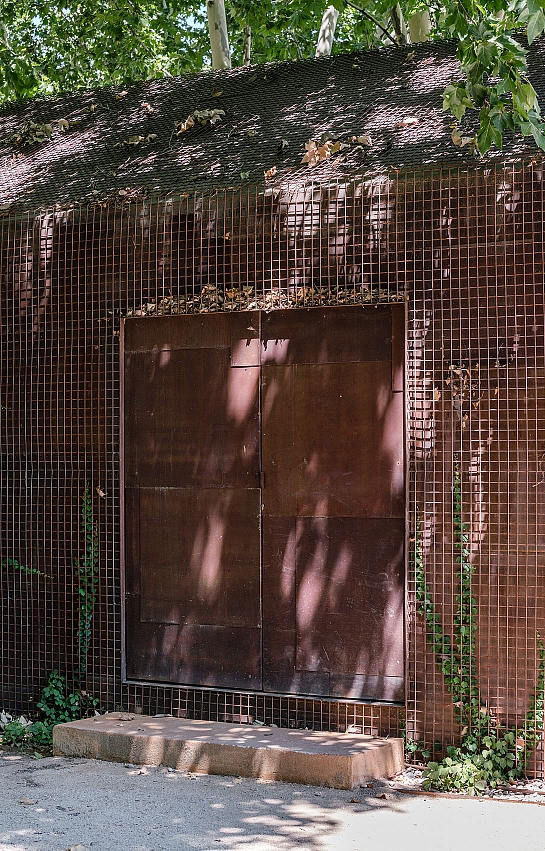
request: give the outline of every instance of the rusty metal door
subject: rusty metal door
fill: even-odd
[[[323,696],[389,700],[403,700],[405,483],[404,471],[404,308],[400,305],[150,318],[126,321],[124,328],[124,418],[126,578],[126,666],[128,678]]]
[[[262,443],[264,478],[263,503],[263,625],[264,687],[266,691],[385,700],[402,700],[404,687],[404,548],[405,526],[404,401],[404,308],[400,304],[361,308],[352,307],[273,312],[264,317],[262,333]]]
[[[218,687],[260,689],[261,683],[259,383],[258,332],[250,330],[260,317],[248,313],[233,315],[180,316],[124,322],[124,417],[126,674],[130,679],[199,684]]]

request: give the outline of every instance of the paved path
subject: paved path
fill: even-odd
[[[387,784],[377,781],[370,787],[350,792],[254,780],[185,774],[160,768],[140,768],[102,762],[57,758],[38,760],[0,751],[0,851],[65,851],[79,844],[90,851],[163,851],[181,849],[244,851],[334,851],[365,851],[369,849],[432,849],[436,851],[539,851],[545,848],[545,805],[478,800],[433,798],[392,792]]]

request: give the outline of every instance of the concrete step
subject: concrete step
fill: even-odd
[[[403,768],[403,744],[401,738],[381,739],[350,733],[329,733],[255,726],[116,713],[109,714],[58,725],[53,730],[53,749],[56,756],[80,757],[147,765],[161,765],[195,773],[230,775],[348,789],[355,788],[367,780],[392,776]]]

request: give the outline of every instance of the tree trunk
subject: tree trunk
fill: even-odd
[[[391,18],[394,28],[396,39],[399,45],[406,45],[410,43],[409,35],[406,24],[400,4],[398,3],[393,7],[391,8],[390,13]]]
[[[426,9],[425,11],[416,13],[409,19],[409,28],[411,43],[417,43],[427,41],[431,30],[431,21],[429,13]]]
[[[209,32],[212,56],[212,66],[214,70],[231,68],[231,60],[226,18],[225,11],[224,0],[207,0],[207,8]]]
[[[243,65],[248,66],[250,65],[251,52],[252,38],[252,32],[250,26],[246,25],[244,28],[244,32],[245,38],[244,42]]]
[[[327,56],[331,55],[332,48],[336,26],[339,15],[339,11],[334,6],[330,5],[325,10],[323,16],[318,38],[315,57]]]

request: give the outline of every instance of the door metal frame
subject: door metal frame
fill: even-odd
[[[407,676],[409,661],[408,632],[409,616],[408,594],[409,590],[409,522],[410,508],[409,501],[410,491],[409,468],[408,425],[409,408],[407,403],[408,375],[408,356],[407,351],[408,313],[406,303],[386,302],[382,304],[403,308],[402,338],[396,342],[403,350],[403,389],[404,415],[403,419],[405,515],[404,556],[404,610],[403,639],[404,651],[403,668],[405,701],[366,700],[361,698],[349,698],[256,690],[244,690],[233,688],[129,679],[126,672],[127,647],[125,593],[126,589],[125,570],[126,547],[125,542],[125,430],[124,426],[125,404],[125,323],[131,319],[121,318],[119,338],[120,366],[120,403],[119,407],[120,441],[119,469],[120,473],[120,562],[121,680],[123,684],[168,689],[175,689],[227,694],[246,694],[270,698],[307,699],[312,701],[345,704],[407,705],[409,681]],[[260,518],[260,621],[263,622],[263,526]],[[263,458],[262,453],[263,428],[259,430],[259,466],[262,471]],[[262,383],[260,379],[259,386],[259,406],[260,418],[262,411]],[[263,683],[263,631],[261,627],[261,662]],[[259,339],[261,339],[262,310],[259,310]],[[392,364],[394,361],[394,341],[392,335]],[[299,308],[307,312],[310,308]],[[396,325],[392,321],[392,332]]]

